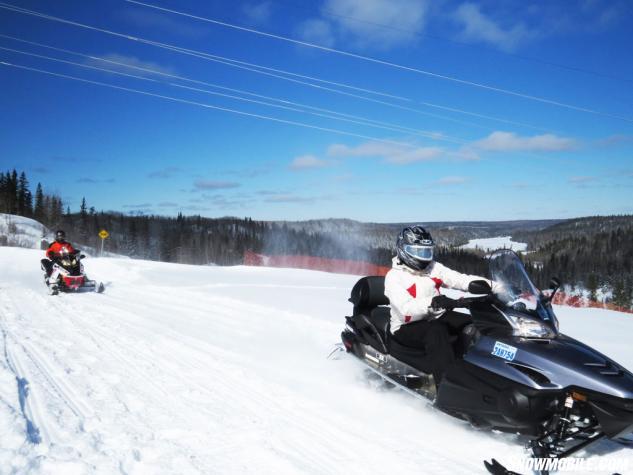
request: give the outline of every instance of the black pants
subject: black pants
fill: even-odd
[[[53,263],[51,260],[47,259],[42,259],[41,262],[42,269],[46,272],[47,276],[51,276]]]
[[[393,335],[396,341],[402,345],[415,348],[424,348],[427,355],[421,359],[418,365],[422,370],[433,374],[436,383],[440,382],[448,366],[456,360],[455,351],[451,342],[451,335],[457,335],[460,331],[469,321],[470,316],[456,312],[449,311],[440,318],[429,321],[419,321],[402,325]]]

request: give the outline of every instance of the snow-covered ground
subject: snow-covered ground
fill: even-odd
[[[52,240],[53,236],[49,230],[39,222],[29,218],[8,214],[0,213],[0,236],[6,236],[10,246],[16,246],[30,248],[40,249],[42,239]]]
[[[526,243],[515,242],[511,240],[511,236],[505,236],[501,237],[486,238],[472,239],[466,244],[460,247],[468,249],[479,249],[487,252],[499,249],[511,249],[518,252],[526,251],[527,247]]]
[[[246,473],[269,474],[400,473],[483,474],[482,458],[521,457],[523,440],[509,435],[478,431],[398,391],[378,391],[367,384],[361,366],[349,357],[333,361],[325,359],[333,343],[338,342],[344,316],[352,310],[347,298],[356,277],[301,270],[248,267],[203,267],[109,258],[85,260],[89,276],[109,283],[105,293],[47,296],[39,269],[40,251],[0,247],[0,473],[59,474],[171,474]],[[633,369],[632,316],[604,310],[557,308],[565,332],[591,344]],[[607,441],[590,450],[593,457],[633,457],[631,450]]]

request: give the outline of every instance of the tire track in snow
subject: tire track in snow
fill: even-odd
[[[102,424],[110,423],[116,425],[118,430],[130,438],[130,446],[136,445],[145,439],[155,439],[155,428],[143,418],[145,407],[161,407],[161,417],[169,416],[173,420],[177,420],[183,407],[160,383],[160,378],[153,379],[143,364],[149,361],[147,353],[136,350],[132,342],[122,336],[135,333],[122,330],[119,324],[109,331],[103,330],[103,322],[115,315],[124,320],[131,315],[123,308],[119,309],[107,306],[102,307],[98,310],[92,309],[83,310],[80,302],[63,299],[55,299],[51,307],[68,321],[77,335],[82,335],[81,340],[89,342],[102,356],[102,360],[113,361],[117,366],[117,374],[127,383],[134,383],[142,388],[142,393],[134,395],[136,399],[142,400],[142,408],[129,407],[129,394],[125,390],[119,391],[118,386],[109,381],[102,379],[103,388],[109,390],[105,401],[116,401],[125,409],[125,413],[112,412],[113,403],[108,404],[110,413],[101,425],[102,432],[109,429]],[[199,457],[184,441],[176,440],[171,443],[179,448],[174,451],[182,456],[186,455],[187,461],[201,473],[209,473],[213,468],[213,463],[201,467]],[[152,365],[154,373],[164,372],[155,361]],[[89,379],[100,378],[98,372],[94,372]],[[133,459],[140,457],[135,449]],[[165,406],[165,401],[170,401],[169,406]],[[119,468],[125,473],[125,468]]]
[[[216,401],[218,407],[224,406],[224,412],[255,414],[261,411],[262,404],[267,407],[279,418],[279,414],[285,414],[283,423],[297,432],[306,422],[305,418],[298,417],[299,413],[286,411],[275,398],[253,389],[243,391],[244,379],[232,377],[226,370],[219,371],[218,367],[209,367],[209,359],[215,349],[210,345],[202,345],[207,347],[206,351],[198,350],[195,354],[198,358],[188,351],[181,360],[189,362],[188,368],[194,368],[200,370],[216,370],[213,380],[213,388],[199,384],[194,381],[188,381],[179,374],[180,371],[168,371],[172,379],[182,379],[182,386],[198,391],[212,402]],[[311,433],[315,440],[315,444],[305,450],[301,457],[287,456],[296,463],[300,459],[314,461],[313,466],[323,465],[323,461],[319,456],[319,447],[323,445],[317,441],[323,431],[319,430]],[[242,446],[244,437],[240,436],[235,442],[227,444],[220,444],[220,450],[216,442],[210,450],[217,458],[222,452],[225,456],[229,445],[233,445],[236,449]],[[117,345],[117,339],[112,335],[102,333],[95,341],[103,341],[110,342],[117,346],[125,347],[127,353],[135,353],[133,349],[123,345]],[[142,331],[147,332],[147,327],[139,326],[128,321],[124,321],[127,331],[118,333],[132,334]],[[111,313],[121,319],[125,320],[126,309],[109,308],[104,314]],[[201,409],[201,415],[212,416],[218,416],[218,414],[208,410],[204,405]],[[175,344],[171,349],[174,355],[182,352],[181,344]],[[91,332],[95,329],[85,326],[86,320],[81,319],[82,331]],[[176,340],[182,342],[183,335],[173,332]],[[252,400],[248,409],[244,407],[245,401]],[[331,472],[336,468],[332,465],[328,467],[326,471]],[[323,436],[325,440],[334,441],[333,437]],[[165,330],[161,324],[157,326],[164,331],[156,333],[164,334]],[[138,352],[133,359],[139,361]],[[167,372],[163,366],[160,372]],[[197,358],[198,364],[192,364]],[[218,392],[218,386],[224,389]],[[295,449],[300,448],[297,443]],[[74,322],[78,320],[73,316]]]
[[[31,291],[13,293],[12,298],[5,294],[1,295],[6,321],[1,325],[5,343],[6,357],[16,375],[21,408],[27,419],[27,438],[31,443],[58,444],[68,438],[63,433],[68,422],[63,420],[65,412],[63,406],[75,417],[78,430],[83,431],[85,419],[92,414],[91,408],[80,398],[75,393],[58,370],[52,366],[50,362],[36,346],[42,341],[34,335],[28,335],[33,330],[32,319],[24,316],[28,314],[41,316],[45,313],[33,303],[37,301]],[[16,327],[12,330],[8,328],[11,323]],[[25,310],[24,303],[30,308]]]
[[[103,436],[103,443],[93,449],[109,459],[111,470],[126,473],[341,473],[365,473],[369,470],[450,473],[476,473],[481,465],[464,463],[460,456],[429,437],[426,424],[437,427],[437,419],[397,394],[377,394],[356,384],[338,384],[354,375],[350,365],[327,366],[320,363],[340,331],[332,316],[323,319],[317,312],[339,310],[340,305],[325,305],[316,301],[304,310],[294,302],[287,306],[280,300],[274,301],[266,288],[293,288],[308,300],[331,295],[326,286],[260,285],[267,275],[254,277],[260,282],[239,287],[260,289],[254,292],[244,291],[244,301],[234,292],[203,286],[179,288],[154,284],[140,274],[137,285],[112,287],[112,293],[98,297],[87,294],[50,297],[19,289],[21,299],[30,301],[23,312],[31,317],[13,332],[23,341],[32,335],[27,345],[54,368],[73,368],[66,381],[90,403],[100,421],[92,427]],[[124,261],[116,266],[134,271],[137,263]],[[190,462],[190,470],[171,464],[176,459]],[[210,280],[223,280],[221,268],[210,275]],[[95,456],[88,449],[80,457],[93,461]],[[153,272],[152,265],[143,263],[142,273]],[[99,394],[92,393],[93,383],[101,385]],[[117,407],[118,403],[130,405],[126,412]],[[22,355],[30,370],[33,364]],[[109,378],[113,372],[121,379]],[[41,385],[51,386],[42,378]]]
[[[6,364],[9,369],[14,375],[16,380],[18,397],[21,415],[24,420],[26,426],[25,431],[27,439],[30,443],[39,444],[42,440],[38,426],[34,423],[33,413],[30,402],[28,399],[29,393],[29,385],[28,380],[24,377],[24,373],[15,362],[15,358],[9,348],[9,338],[6,330],[0,320],[0,330],[2,333],[4,349],[4,355]]]
[[[269,448],[279,456],[289,461],[295,469],[317,468],[325,473],[335,473],[337,468],[336,462],[326,462],[322,453],[329,453],[331,459],[344,459],[346,455],[346,441],[335,428],[335,420],[324,424],[322,414],[306,414],[304,410],[291,408],[279,401],[288,401],[288,394],[268,394],[266,390],[260,391],[253,387],[245,388],[244,381],[229,372],[225,370],[214,375],[214,391],[189,381],[189,388],[195,387],[224,406],[226,411],[250,414],[257,414],[265,406],[269,414],[263,421],[265,427],[273,419],[275,424],[282,424],[287,431],[310,436],[311,444],[294,443],[291,450],[287,444],[279,440],[268,441]],[[212,298],[214,305],[210,307],[207,302],[200,302],[192,305],[188,299],[187,309],[208,313],[210,308],[219,313],[225,313],[230,306],[228,314],[243,313],[246,307],[251,315],[257,312],[265,316],[270,315],[270,308],[246,304],[228,299]],[[234,440],[214,441],[211,453],[217,457],[221,455],[226,456],[231,452],[240,453],[244,440],[243,436]],[[200,370],[219,369],[209,367],[211,345],[207,345],[209,350],[186,355],[190,368]],[[451,463],[456,472],[471,473],[473,465],[456,463],[454,459],[437,452],[435,457],[439,464]],[[182,349],[183,335],[173,331],[168,326],[155,323],[151,326],[161,328],[160,334],[173,334],[175,343],[171,349],[174,355]],[[125,321],[125,326],[135,332],[149,329],[136,319],[135,323]],[[143,298],[145,302],[153,302],[148,306],[165,311],[164,303],[155,301],[163,299]],[[108,309],[121,318],[121,311],[129,312],[130,306],[126,305],[125,309]],[[355,436],[361,439],[366,435],[360,430]],[[147,313],[148,305],[138,305]],[[151,292],[144,292],[144,297],[150,297]],[[218,300],[223,300],[223,306],[218,307]],[[191,348],[191,341],[186,345]],[[175,373],[169,376],[176,377]]]
[[[16,388],[20,407],[20,411],[25,423],[25,434],[28,441],[33,444],[39,444],[42,440],[43,434],[46,438],[48,435],[44,424],[40,422],[39,404],[34,401],[34,395],[32,394],[26,372],[22,365],[21,361],[13,349],[13,344],[10,342],[11,336],[6,322],[12,313],[7,298],[6,293],[1,293],[3,311],[0,320],[0,328],[4,349],[5,364],[15,377],[16,381]]]

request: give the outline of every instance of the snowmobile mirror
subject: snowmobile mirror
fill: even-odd
[[[483,280],[474,280],[469,283],[468,289],[469,293],[476,294],[491,294],[492,290],[489,283]]]
[[[545,301],[548,302],[552,302],[556,293],[559,289],[561,285],[561,280],[556,277],[552,277],[550,281],[549,286],[550,294],[545,297]]]

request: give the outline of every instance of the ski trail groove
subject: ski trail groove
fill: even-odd
[[[2,332],[4,349],[4,354],[6,365],[14,375],[16,380],[20,412],[25,422],[25,428],[27,440],[33,444],[39,444],[42,440],[39,429],[33,419],[32,412],[28,398],[29,394],[29,383],[17,366],[9,348],[8,334],[0,318],[0,331]]]

